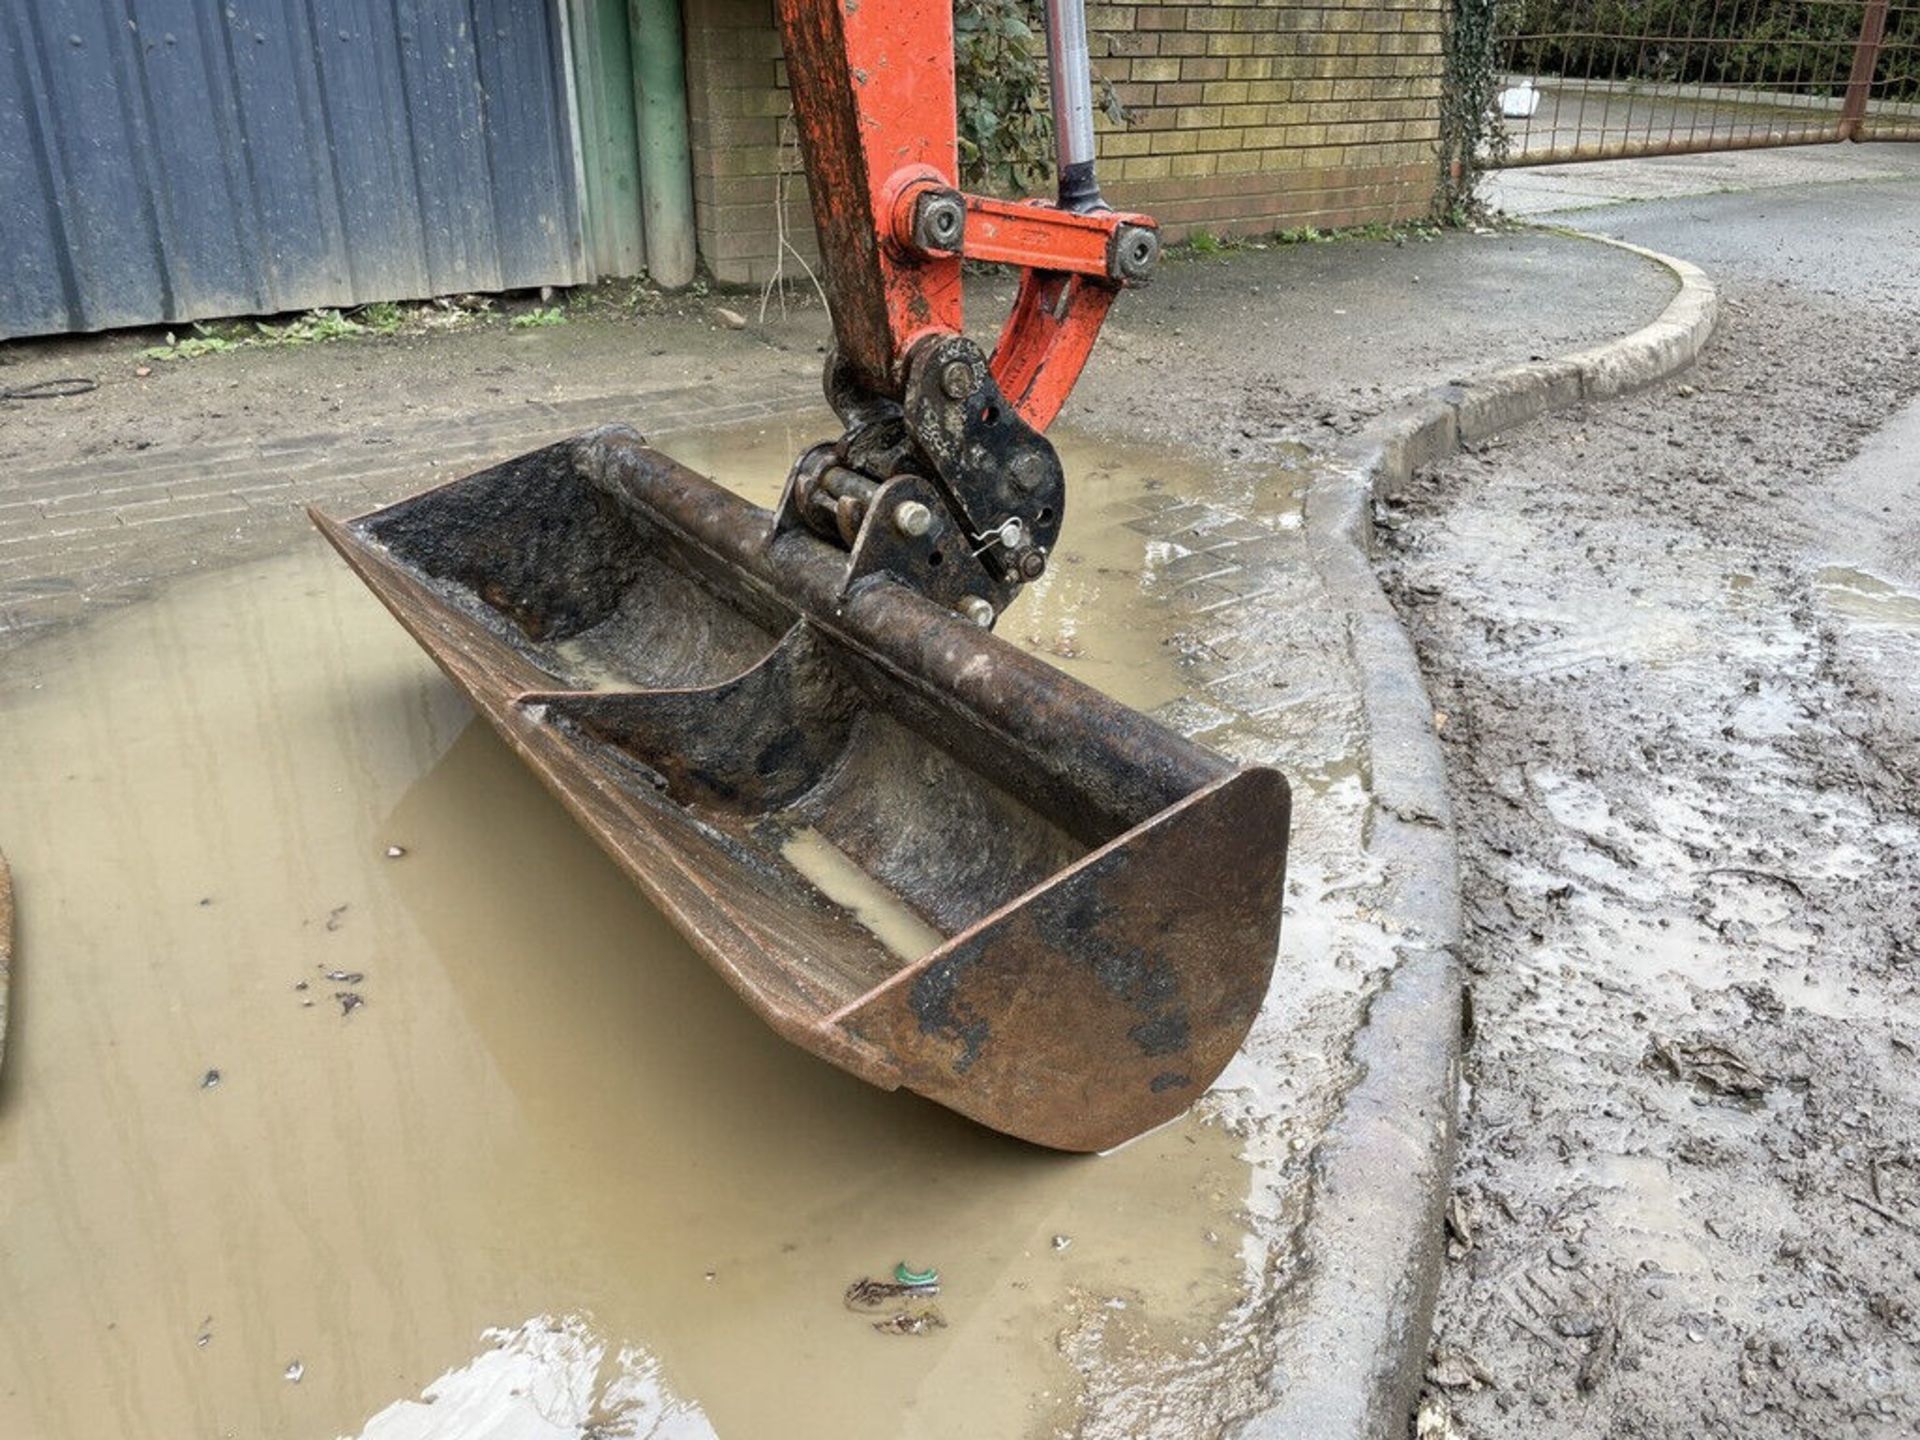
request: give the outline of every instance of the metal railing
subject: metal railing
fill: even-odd
[[[1497,105],[1503,138],[1486,163],[1509,166],[1859,140],[1920,140],[1920,0],[1509,0],[1498,41],[1505,78]]]

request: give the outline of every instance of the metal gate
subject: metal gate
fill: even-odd
[[[0,0],[0,337],[574,282],[586,277],[558,11],[552,0]]]
[[[1920,0],[1508,0],[1499,41],[1504,78],[1499,107],[1503,131],[1487,162],[1500,167],[1846,141],[1920,140]]]

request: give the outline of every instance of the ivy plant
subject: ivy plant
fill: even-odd
[[[955,53],[962,185],[985,194],[1031,194],[1045,186],[1052,171],[1052,125],[1047,109],[1047,80],[1040,0],[955,0]]]

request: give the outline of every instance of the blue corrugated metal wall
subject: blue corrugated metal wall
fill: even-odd
[[[576,282],[587,277],[557,12],[550,0],[0,0],[0,337]]]

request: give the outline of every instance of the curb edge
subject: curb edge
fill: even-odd
[[[1657,318],[1631,333],[1558,359],[1528,362],[1439,386],[1377,417],[1336,451],[1338,463],[1311,485],[1304,508],[1308,547],[1327,589],[1349,609],[1350,650],[1360,676],[1375,809],[1366,848],[1389,876],[1383,913],[1399,936],[1397,963],[1368,1004],[1347,1056],[1358,1076],[1314,1154],[1309,1209],[1300,1242],[1307,1297],[1285,1324],[1293,1353],[1307,1357],[1313,1372],[1272,1377],[1269,1407],[1235,1432],[1244,1439],[1406,1435],[1423,1376],[1444,1251],[1443,1226],[1453,1167],[1466,1010],[1457,954],[1461,928],[1457,845],[1433,710],[1411,641],[1373,570],[1372,502],[1403,490],[1414,471],[1507,428],[1569,406],[1626,395],[1689,368],[1706,344],[1718,319],[1718,289],[1701,268],[1640,246],[1564,228],[1555,233],[1633,253],[1669,271],[1680,287]]]

